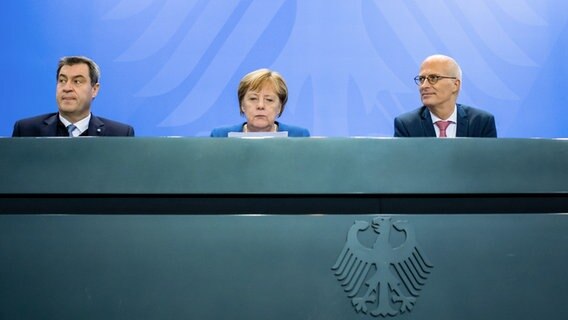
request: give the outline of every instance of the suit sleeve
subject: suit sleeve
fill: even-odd
[[[409,137],[409,135],[408,131],[404,125],[404,124],[397,116],[394,120],[394,137]]]
[[[228,134],[224,134],[224,130],[222,130],[219,128],[215,128],[211,131],[210,136],[211,137],[227,137]]]
[[[310,133],[308,129],[302,129],[301,136],[302,137],[310,137]]]
[[[20,122],[18,121],[16,122],[15,122],[12,134],[12,137],[19,137],[21,136],[20,131]]]
[[[489,137],[496,138],[497,136],[497,131],[494,116],[492,115],[490,115],[487,119],[485,126],[484,125],[482,136],[485,137]]]

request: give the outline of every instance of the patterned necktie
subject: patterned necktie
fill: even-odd
[[[451,122],[449,121],[438,121],[434,123],[438,126],[438,127],[440,131],[439,137],[442,138],[443,138],[447,137],[446,132],[447,127],[449,126]]]
[[[70,137],[74,137],[73,132],[73,131],[78,128],[75,125],[71,124],[68,126],[67,127],[68,132],[69,136]]]

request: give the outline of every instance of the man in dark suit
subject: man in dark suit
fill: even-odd
[[[93,60],[80,56],[62,57],[59,63],[56,76],[57,81],[56,98],[58,109],[58,113],[51,113],[19,120],[15,123],[12,136],[17,137],[82,136],[134,136],[134,129],[129,125],[95,116],[91,113],[91,103],[98,94],[100,73],[99,68]]]
[[[394,121],[395,137],[440,137],[444,138],[465,137],[497,137],[497,133],[494,116],[489,112],[456,103],[461,86],[462,73],[460,67],[453,58],[442,55],[434,55],[425,59],[421,66],[419,75],[414,79],[418,86],[423,106],[419,108],[396,117]]]

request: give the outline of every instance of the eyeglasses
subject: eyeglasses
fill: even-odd
[[[416,76],[414,79],[414,80],[417,85],[422,85],[426,79],[427,81],[428,79],[428,83],[432,85],[436,84],[440,79],[457,79],[457,77],[442,76],[433,74],[426,76]]]

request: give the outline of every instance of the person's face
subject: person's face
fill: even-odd
[[[281,109],[281,102],[271,85],[265,85],[258,91],[252,91],[250,90],[246,92],[241,103],[241,108],[247,120],[247,128],[251,131],[271,131],[278,115]]]
[[[77,121],[89,115],[91,102],[97,95],[99,88],[99,84],[91,85],[88,65],[83,63],[71,65],[65,65],[61,67],[58,77],[56,89],[56,96],[59,112],[67,119],[71,121]]]
[[[426,79],[423,83],[419,85],[419,90],[422,103],[428,107],[449,107],[455,105],[460,85],[460,80],[456,79],[440,78],[436,83],[432,84]],[[450,77],[455,76],[451,69],[451,65],[447,61],[433,59],[425,61],[421,66],[419,76],[427,77],[431,75]]]

